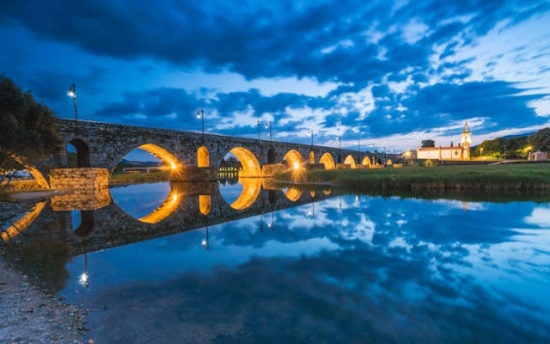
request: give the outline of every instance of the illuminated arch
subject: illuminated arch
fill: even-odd
[[[259,197],[262,186],[262,178],[239,178],[239,183],[243,183],[243,189],[241,193],[237,199],[229,206],[234,209],[239,210],[243,210],[251,206],[256,200]]]
[[[151,224],[155,224],[161,222],[173,213],[180,205],[183,199],[183,196],[172,190],[166,199],[161,206],[156,209],[150,214],[145,216],[138,219],[139,221]]]
[[[161,160],[167,167],[173,169],[173,170],[177,169],[182,166],[179,161],[176,156],[175,156],[167,150],[155,144],[150,143],[144,144],[135,148],[139,148],[144,150]]]
[[[197,152],[197,164],[199,168],[206,168],[210,167],[209,155],[209,151],[208,150],[205,146],[200,146]]]
[[[352,166],[350,167],[355,170],[356,166],[355,160],[351,154],[347,156],[344,161],[344,164],[348,164]]]
[[[294,150],[289,150],[284,157],[288,163],[288,167],[296,169],[298,167],[299,167],[303,166],[304,162],[304,158],[302,156],[298,151]]]
[[[48,182],[42,173],[34,166],[28,163],[27,163],[26,159],[19,156],[13,153],[9,152],[8,153],[11,158],[25,168],[32,175],[39,187],[46,189],[50,189],[50,186]]]
[[[200,213],[204,215],[208,215],[210,213],[211,209],[211,196],[209,195],[199,195],[199,209]]]
[[[315,164],[315,153],[312,151],[310,151],[309,156],[309,163],[311,164]]]
[[[242,147],[236,147],[232,149],[231,148],[230,152],[235,155],[242,165],[242,169],[239,173],[239,178],[244,177],[242,178],[253,177],[262,177],[260,165],[255,155],[249,150]]]
[[[389,159],[386,161],[386,165],[392,165],[392,161],[393,160]]]
[[[361,163],[361,165],[369,166],[370,168],[371,164],[371,161],[369,157],[367,156],[364,158],[363,159]]]
[[[294,202],[299,200],[303,193],[303,191],[299,189],[292,187],[290,187],[286,190],[285,195],[290,201]]]
[[[330,196],[332,191],[331,189],[323,189],[323,194],[326,196]]]
[[[324,164],[326,170],[331,170],[335,168],[335,163],[333,158],[331,154],[327,152],[320,157],[319,163]]]

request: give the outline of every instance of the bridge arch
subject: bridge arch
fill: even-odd
[[[361,165],[368,166],[370,167],[371,165],[371,161],[369,156],[365,156],[362,161],[361,164]]]
[[[210,167],[210,160],[208,148],[204,147],[206,146],[202,146],[198,148],[197,153],[197,167],[202,168],[206,168]]]
[[[22,157],[14,153],[8,152],[6,153],[17,163],[24,167],[32,175],[36,182],[41,188],[50,189],[50,186],[47,180],[44,176],[35,166],[28,163],[25,158]]]
[[[289,168],[296,169],[302,167],[304,163],[304,159],[301,154],[297,151],[293,149],[292,149],[286,153],[284,157],[288,163]]]
[[[78,138],[75,138],[68,142],[67,147],[71,145],[75,148],[76,152],[76,167],[81,168],[90,167],[90,155],[88,146],[85,142]]]
[[[276,161],[276,155],[275,150],[273,146],[270,146],[270,147],[267,154],[267,158],[268,164],[274,164]]]
[[[333,158],[331,153],[327,152],[323,154],[319,160],[319,163],[324,164],[326,170],[330,170],[335,168],[335,162]]]
[[[309,156],[309,163],[311,164],[315,164],[315,153],[312,151],[310,151]]]
[[[389,159],[386,161],[386,165],[391,166],[393,164],[391,159]]]
[[[168,150],[154,143],[147,143],[139,146],[133,147],[125,152],[114,165],[111,166],[110,174],[112,174],[114,170],[121,160],[133,150],[139,148],[147,152],[156,157],[168,168],[177,173],[181,169],[182,165],[178,158]]]
[[[235,155],[242,165],[242,169],[239,173],[239,178],[262,177],[261,168],[259,162],[255,155],[249,150],[243,147],[235,147],[230,150],[231,153]]]
[[[354,169],[356,168],[356,163],[354,157],[350,154],[348,155],[347,155],[344,161],[344,164],[348,164],[351,165],[351,168]]]

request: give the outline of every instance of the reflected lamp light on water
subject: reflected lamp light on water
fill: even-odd
[[[87,273],[84,273],[80,275],[79,279],[79,283],[84,286],[86,287],[88,286],[89,278],[89,277]]]

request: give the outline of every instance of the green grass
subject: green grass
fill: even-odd
[[[156,171],[158,172],[142,173],[113,173],[109,180],[109,185],[122,185],[153,182],[164,181],[169,181],[169,171]]]
[[[461,191],[469,190],[474,191],[527,190],[550,190],[550,164],[544,163],[536,164],[518,164],[445,166],[427,167],[409,166],[399,169],[389,167],[384,169],[331,170],[327,171],[320,170],[308,171],[305,178],[308,183],[329,182],[345,188],[360,191],[388,191],[392,190],[409,191],[435,190],[442,191],[446,190]],[[275,177],[290,182],[292,181],[292,173],[284,173]]]

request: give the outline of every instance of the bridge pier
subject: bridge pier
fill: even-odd
[[[218,176],[217,169],[209,167],[201,167],[183,166],[172,171],[169,178],[170,182],[187,182],[202,181],[200,182],[209,181],[218,181]]]
[[[107,169],[103,168],[60,168],[56,169],[52,169],[49,174],[51,190],[75,190],[89,192],[94,192],[101,189],[108,189],[109,173]]]
[[[287,165],[283,164],[267,164],[262,166],[262,177],[267,178],[271,178],[277,173],[286,172],[289,168]]]

